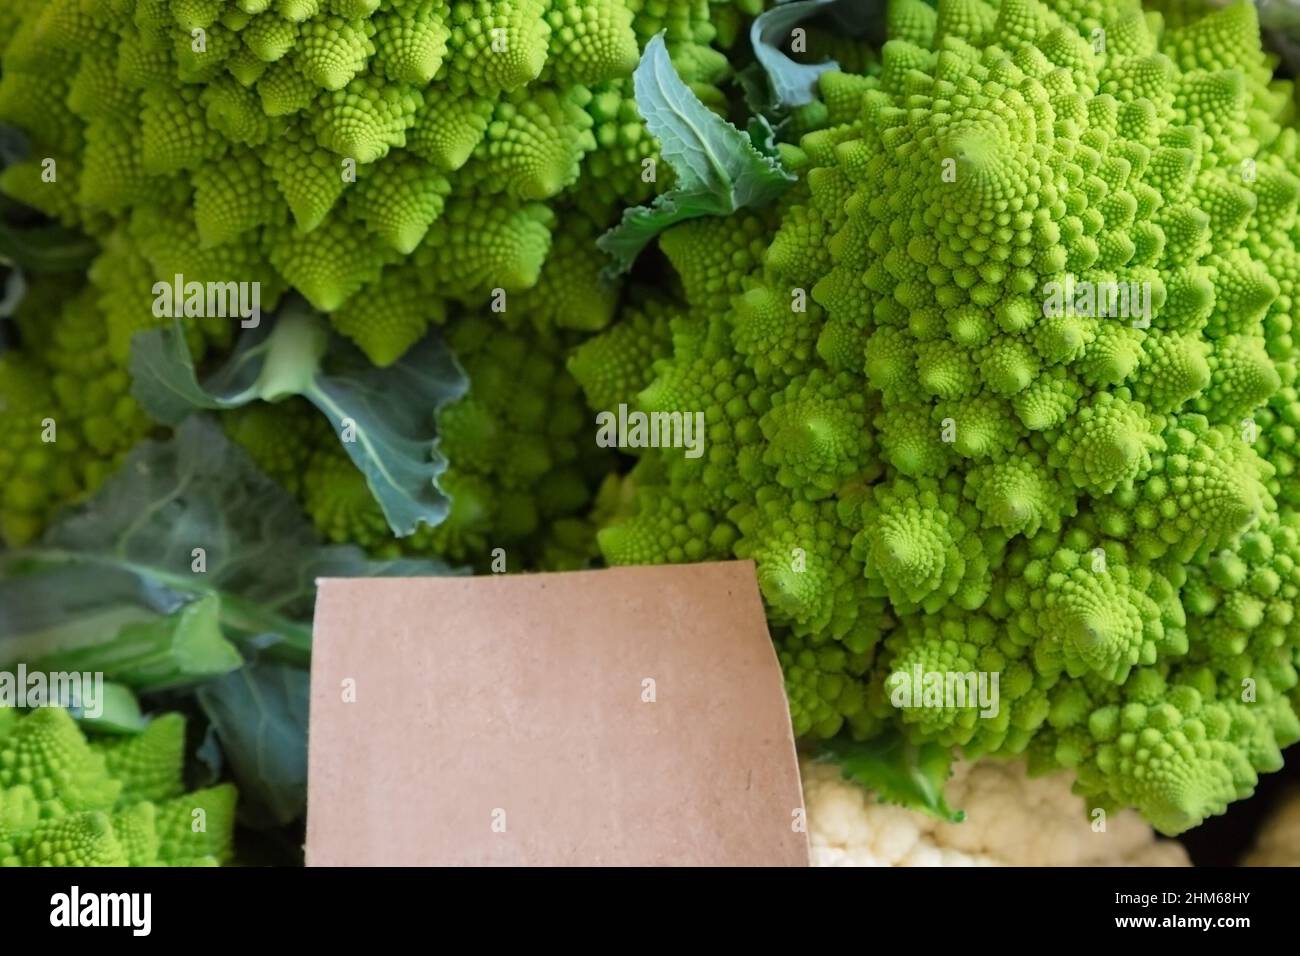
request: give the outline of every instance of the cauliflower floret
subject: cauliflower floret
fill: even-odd
[[[1175,866],[1190,866],[1185,849],[1174,841],[1159,839],[1135,811],[1128,810],[1108,815],[1104,832],[1095,830],[1081,798],[1071,793],[1068,773],[1029,778],[1022,762],[991,761],[957,764],[945,792],[952,803],[963,808],[968,818],[961,824],[948,823],[922,813],[878,802],[875,796],[856,783],[843,779],[837,766],[805,760],[802,771],[814,866]],[[1292,823],[1300,823],[1298,811]]]

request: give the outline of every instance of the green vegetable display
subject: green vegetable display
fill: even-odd
[[[21,0],[0,17],[0,120],[21,129],[25,142],[0,158],[0,190],[94,237],[99,244],[78,308],[91,318],[96,372],[114,392],[121,437],[97,434],[87,448],[72,410],[54,406],[45,394],[49,375],[29,369],[61,358],[40,352],[49,318],[34,303],[16,355],[0,364],[0,392],[22,422],[55,420],[69,440],[53,448],[25,426],[0,456],[0,537],[15,546],[34,538],[59,506],[85,497],[154,420],[173,425],[186,406],[221,407],[307,391],[380,503],[391,533],[382,535],[370,517],[338,520],[330,534],[357,542],[345,528],[373,527],[365,545],[391,552],[420,525],[428,532],[448,518],[523,508],[542,517],[500,518],[508,546],[535,525],[530,555],[551,550],[540,538],[560,536],[589,554],[591,530],[572,524],[597,482],[563,492],[564,504],[468,501],[519,492],[519,479],[504,462],[448,476],[465,498],[458,508],[437,481],[446,464],[435,447],[438,394],[398,399],[406,372],[365,374],[355,358],[387,369],[430,343],[429,326],[457,325],[463,315],[490,316],[550,354],[610,322],[620,302],[619,284],[601,275],[608,260],[595,241],[630,205],[671,187],[673,176],[630,96],[641,45],[658,33],[693,92],[721,111],[730,65],[718,46],[734,43],[754,2],[531,0],[332,0],[272,3],[267,0]],[[301,382],[253,382],[257,359],[288,334],[266,335],[274,313],[301,311],[300,295],[360,350],[277,347]],[[230,318],[161,315],[155,284],[255,287],[262,322],[241,331]],[[316,512],[336,511],[357,494],[353,471],[333,453],[315,456],[310,479]],[[323,371],[348,364],[350,404],[335,401]],[[566,436],[537,452],[561,463],[575,459]],[[246,392],[200,399],[187,378]],[[550,398],[544,389],[521,400],[540,409]],[[294,422],[320,440],[320,428],[295,415]],[[485,563],[491,550],[478,548],[464,560]],[[428,363],[420,352],[405,369]]]
[[[234,863],[233,819],[272,842],[301,846],[311,607],[317,575],[507,573],[740,558],[754,561],[797,733],[811,753],[884,798],[957,825],[963,814],[943,793],[954,760],[1018,758],[1033,775],[1067,771],[1088,810],[1133,808],[1165,835],[1179,835],[1249,796],[1300,736],[1300,130],[1295,87],[1248,0],[790,0],[13,0],[0,11],[0,194],[0,264],[0,665],[100,671],[111,684],[111,714],[0,710],[0,864]],[[599,437],[600,415],[704,424],[701,449]],[[179,831],[197,800],[213,825],[192,841]],[[250,315],[224,308],[250,288],[259,296]],[[185,796],[180,772],[213,786]]]

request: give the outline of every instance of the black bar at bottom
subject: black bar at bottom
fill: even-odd
[[[189,946],[287,940],[335,947],[349,939],[373,943],[390,933],[411,932],[426,944],[453,944],[466,937],[496,944],[513,937],[527,943],[644,943],[672,930],[693,943],[717,936],[731,947],[747,938],[770,945],[787,938],[803,946],[905,939],[945,946],[956,939],[1072,942],[1094,937],[1159,939],[1193,933],[1225,940],[1256,930],[1288,934],[1294,925],[1296,869],[1063,869],[585,870],[245,869],[216,870],[137,869],[133,870],[0,869],[0,905],[7,953],[24,953],[23,943],[88,932],[130,945],[150,939]],[[73,922],[117,922],[111,926],[71,926]]]

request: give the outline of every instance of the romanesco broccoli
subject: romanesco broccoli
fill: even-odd
[[[1035,770],[1069,767],[1090,807],[1135,806],[1163,833],[1179,833],[1251,793],[1258,775],[1281,766],[1280,749],[1300,738],[1296,713],[1300,571],[1295,504],[1297,204],[1300,170],[1289,82],[1273,79],[1252,5],[1242,1],[1208,13],[1174,1],[1147,13],[1128,0],[889,1],[887,43],[862,75],[823,74],[820,102],[797,110],[790,127],[803,137],[781,153],[802,178],[775,209],[676,226],[659,243],[681,275],[689,307],[670,320],[673,356],[655,361],[649,385],[625,375],[619,397],[577,366],[593,400],[624,400],[647,412],[704,412],[708,442],[699,460],[672,449],[646,452],[627,480],[631,499],[598,537],[612,563],[698,560],[733,555],[754,559],[776,633],[798,733],[867,738],[897,726],[911,739],[959,747],[967,757],[1025,753]],[[895,706],[899,674],[998,673],[997,713],[943,701],[917,708]],[[618,325],[583,348],[618,350]]]
[[[0,866],[212,866],[230,862],[236,793],[229,783],[185,794],[181,774],[184,755],[185,721],[178,713],[159,716],[137,736],[89,743],[65,710],[45,707],[17,717],[12,709],[0,710]]]

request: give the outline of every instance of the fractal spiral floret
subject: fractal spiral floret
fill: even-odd
[[[805,135],[783,151],[802,180],[770,215],[677,226],[660,245],[681,276],[690,307],[665,321],[648,385],[627,377],[621,398],[649,411],[704,411],[709,440],[699,461],[669,449],[645,455],[627,481],[632,500],[598,538],[613,563],[751,556],[775,627],[798,733],[870,737],[895,724],[911,740],[959,747],[967,755],[1027,753],[1032,768],[1071,767],[1090,806],[1134,805],[1163,832],[1178,833],[1251,793],[1258,774],[1281,766],[1280,749],[1300,738],[1295,710],[1300,576],[1295,504],[1297,207],[1300,173],[1291,83],[1273,79],[1251,3],[1204,12],[1172,0],[1155,11],[1128,3],[1063,0],[890,0],[887,43],[863,74],[825,73],[819,102],[796,112]],[[914,671],[999,673],[1001,703],[996,717],[953,706],[902,710],[891,704],[892,675]],[[585,386],[607,393],[610,383],[578,372]]]

